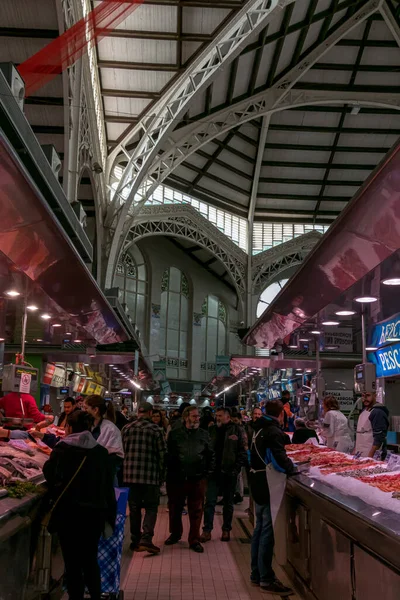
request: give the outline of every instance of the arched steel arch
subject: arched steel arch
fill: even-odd
[[[289,268],[296,265],[300,265],[310,251],[318,242],[321,238],[321,234],[316,231],[312,231],[292,240],[288,241],[257,255],[253,258],[252,275],[252,294],[261,294],[266,287],[268,286],[278,273],[282,273]]]
[[[115,223],[115,230],[111,243],[105,283],[110,282],[120,248],[120,240],[126,218],[138,214],[146,199],[173,170],[191,154],[216,137],[241,124],[268,114],[296,106],[339,103],[370,104],[400,108],[400,98],[394,94],[371,95],[348,92],[337,94],[330,92],[296,90],[292,88],[317,61],[348,33],[380,8],[383,0],[369,0],[343,24],[317,46],[312,48],[299,63],[269,89],[208,118],[202,121],[194,123],[176,134],[170,130],[160,139],[159,130],[144,154],[141,143],[137,145],[134,156],[127,154],[129,161],[114,197],[114,201],[108,214],[107,226],[111,227]],[[168,140],[168,148],[163,154],[158,153]],[[148,133],[154,125],[154,118],[142,141],[148,137]],[[130,190],[125,200],[122,194],[125,188]],[[174,141],[174,135],[183,135],[179,140]],[[136,196],[140,195],[140,200],[134,204]],[[122,205],[117,211],[117,206],[120,201]],[[192,88],[191,98],[194,92]]]
[[[168,205],[166,206],[157,206],[145,207],[136,222],[132,224],[124,239],[121,251],[126,252],[131,245],[146,237],[159,235],[176,237],[189,240],[208,250],[223,263],[229,274],[236,289],[241,307],[243,313],[246,288],[246,275],[247,255],[237,246],[192,207],[187,205]]]

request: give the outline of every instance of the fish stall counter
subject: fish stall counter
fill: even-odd
[[[352,457],[334,452],[311,458],[309,470],[289,477],[287,481],[285,511],[286,546],[281,563],[302,596],[306,600],[400,600],[400,501],[396,490],[400,490],[400,474],[389,470],[387,464],[368,460],[358,461]]]
[[[43,466],[48,458],[48,448],[40,450],[23,442],[13,440],[8,443],[0,442],[0,562],[1,566],[0,587],[0,600],[37,600],[57,587],[63,576],[63,566],[58,541],[41,528],[41,518],[43,513],[44,485]],[[12,497],[22,493],[24,497]]]

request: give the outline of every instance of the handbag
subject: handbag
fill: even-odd
[[[41,522],[41,527],[48,529],[53,513],[59,502],[71,485],[81,470],[88,456],[85,456],[81,462],[79,466],[76,471],[62,491],[48,512],[44,516]]]

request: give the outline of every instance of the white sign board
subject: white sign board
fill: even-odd
[[[325,348],[330,346],[334,347],[337,352],[349,353],[353,353],[353,332],[351,328],[333,328],[325,332],[324,338],[324,342]]]
[[[348,390],[325,390],[325,396],[334,396],[339,403],[339,407],[342,412],[346,413],[350,413],[351,410],[354,404],[354,393],[352,389]]]
[[[31,383],[31,374],[26,373],[22,373],[21,376],[19,390],[20,393],[25,393],[29,394],[30,393]]]

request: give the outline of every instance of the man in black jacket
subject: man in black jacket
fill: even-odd
[[[171,430],[167,442],[167,487],[169,514],[170,536],[164,544],[169,545],[175,544],[181,539],[183,531],[182,522],[182,512],[186,497],[190,523],[189,540],[189,545],[192,550],[199,553],[205,551],[200,543],[200,529],[203,512],[204,499],[208,476],[213,472],[215,465],[214,453],[212,449],[208,432],[199,428],[200,416],[197,406],[191,405],[185,409],[182,416],[183,422],[182,426]]]
[[[247,454],[245,448],[244,433],[239,426],[231,421],[231,412],[229,408],[219,407],[216,412],[216,425],[210,428],[210,436],[216,459],[216,470],[209,480],[205,507],[203,533],[199,541],[204,542],[211,540],[216,503],[219,491],[223,498],[223,512],[222,541],[229,542],[233,515],[233,503],[237,482],[238,475],[247,461]]]
[[[288,458],[285,450],[286,434],[282,431],[283,417],[283,405],[280,400],[266,402],[265,412],[267,416],[255,422],[253,426],[254,432],[250,447],[251,455],[250,485],[255,504],[256,524],[252,538],[251,557],[251,580],[254,585],[260,585],[263,592],[282,597],[289,596],[293,592],[276,579],[272,566],[274,543],[274,536],[270,505],[270,496],[266,473],[266,465],[272,462],[275,469],[290,475],[295,471],[292,461]]]

